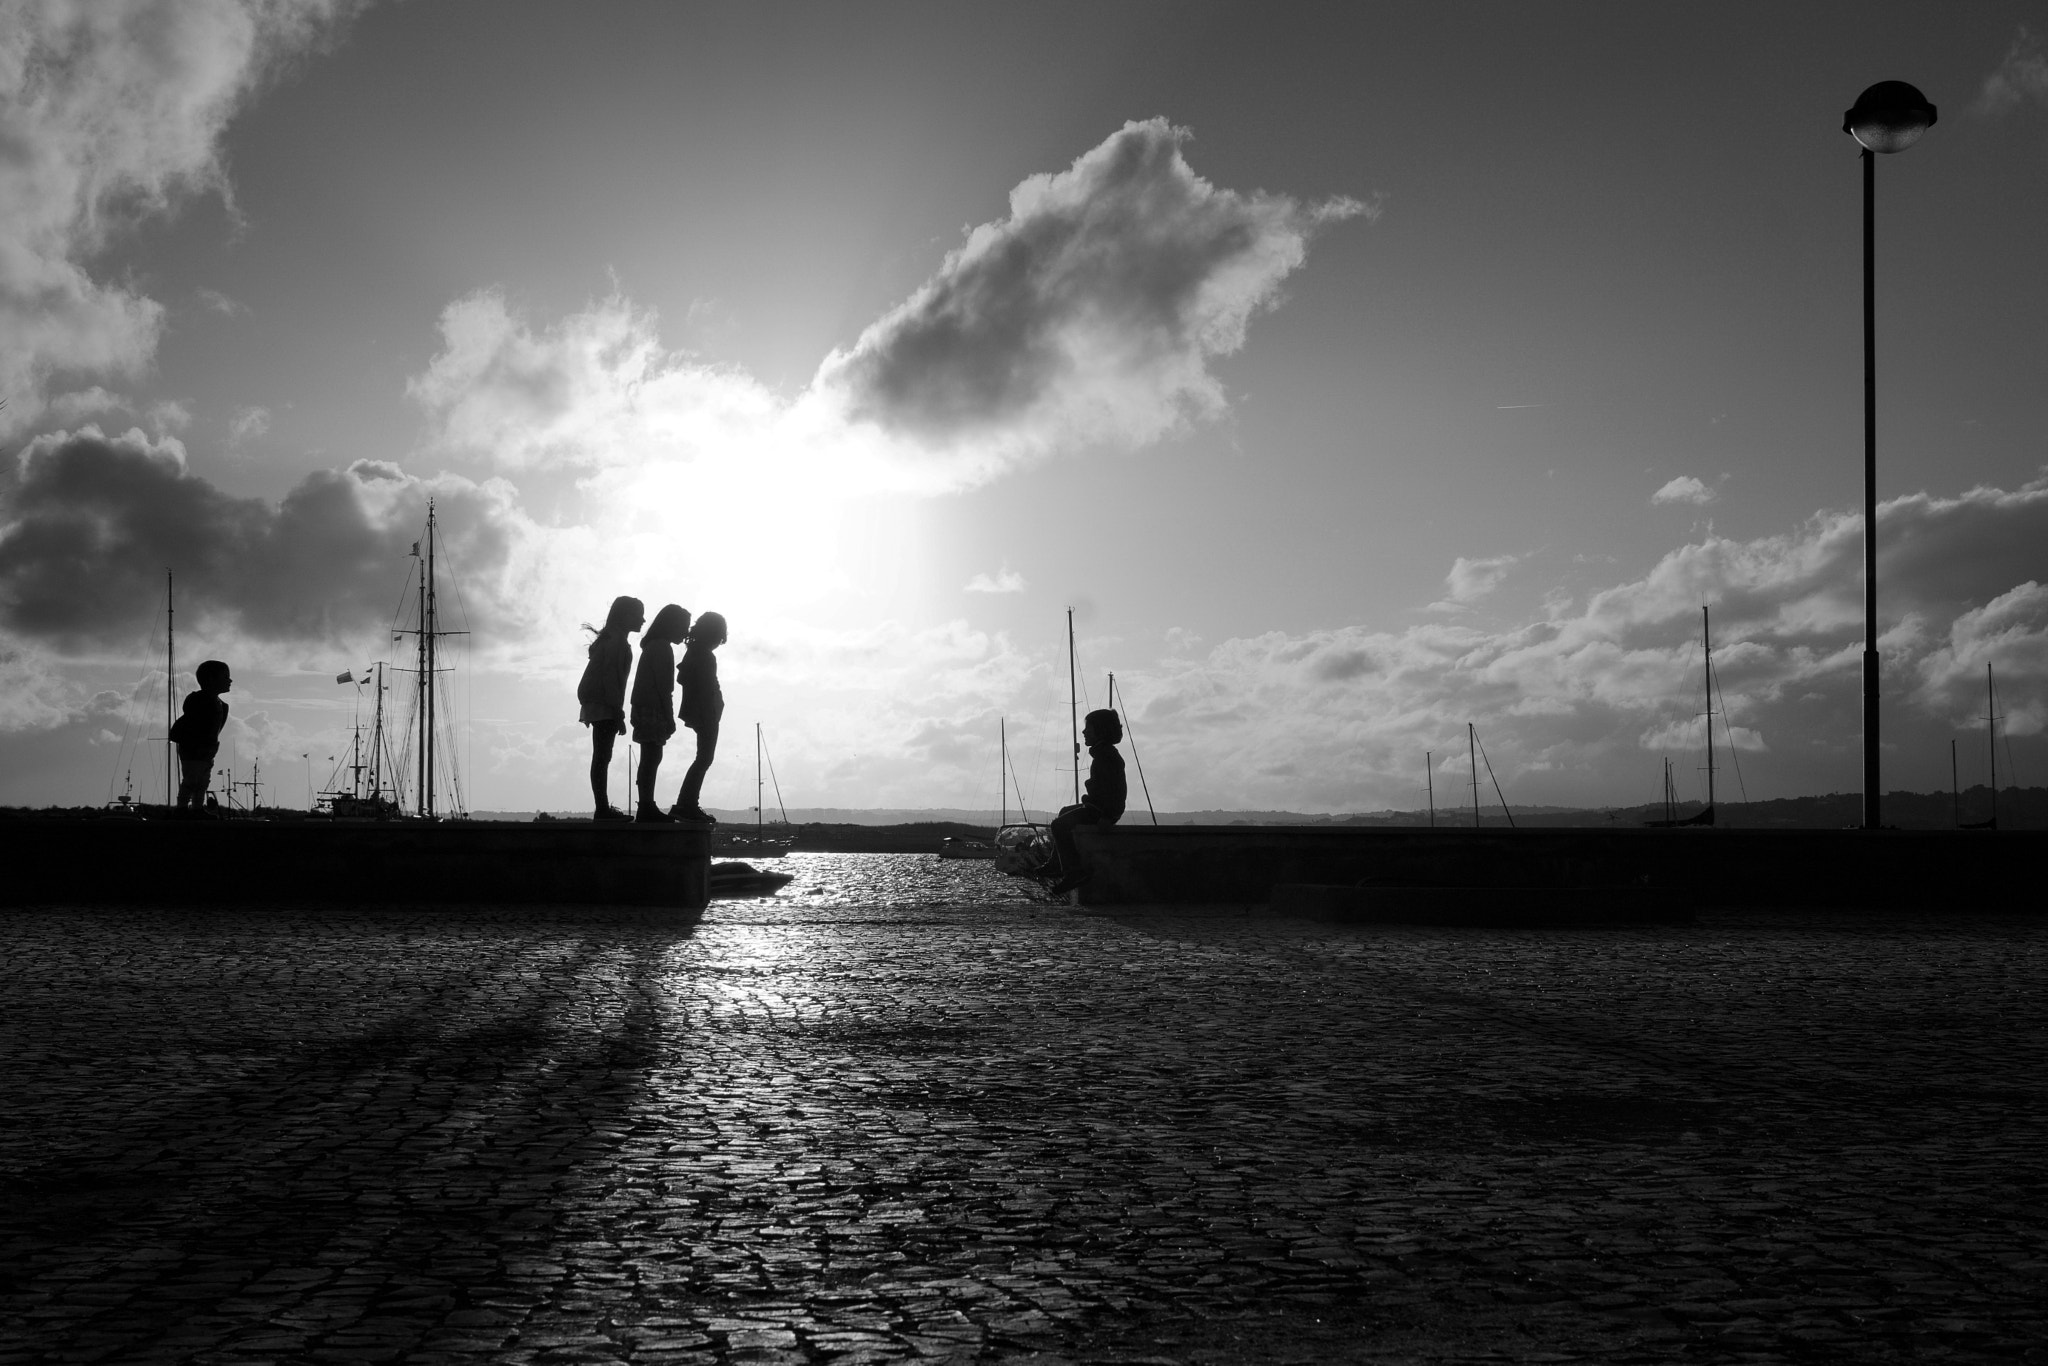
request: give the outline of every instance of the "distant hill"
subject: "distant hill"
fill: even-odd
[[[1844,828],[1862,824],[1862,794],[1835,793],[1755,802],[1721,800],[1716,813],[1716,825],[1738,828]],[[1949,793],[1887,792],[1880,806],[1884,825],[1905,829],[1948,829],[1958,823],[1982,822],[1992,814],[1990,789],[1982,785],[1962,791],[1958,801]],[[1585,809],[1512,806],[1515,823],[1533,827],[1633,826],[1665,818],[1660,803],[1624,807]],[[2048,788],[2002,788],[1997,795],[1997,819],[2002,829],[2048,829]],[[1415,826],[1429,823],[1426,809],[1306,818],[1305,823],[1333,822],[1351,824]],[[1471,824],[1470,808],[1436,811],[1437,825]],[[1498,806],[1480,811],[1482,826],[1505,826],[1507,822]],[[1672,813],[1681,820],[1699,813],[1703,802],[1677,802]]]
[[[1753,802],[1721,801],[1716,823],[1739,828],[1844,828],[1861,823],[1862,799],[1859,793],[1837,793]],[[1420,826],[1430,823],[1427,809],[1332,814],[1268,810],[1207,810],[1158,813],[1161,825],[1371,825]],[[937,823],[987,828],[996,826],[1000,814],[996,809],[789,808],[790,822],[803,825],[884,826]],[[1512,806],[1515,824],[1534,827],[1633,826],[1664,817],[1660,804],[1607,808]],[[1903,828],[1951,828],[1956,820],[1951,794],[1894,792],[1885,795],[1882,810],[1885,825]],[[2048,788],[2002,788],[1996,796],[2000,828],[2048,829]],[[1960,819],[1966,823],[1982,821],[1991,814],[1991,793],[1982,784],[1960,793]],[[1439,808],[1434,818],[1439,826],[1471,824],[1471,809]],[[723,823],[753,824],[753,811],[710,808]],[[531,820],[533,812],[477,811],[479,819]],[[1505,826],[1507,822],[1498,806],[1481,809],[1482,826]],[[1149,814],[1139,805],[1125,814],[1125,823],[1149,822]],[[1680,819],[1695,814],[1702,804],[1688,801],[1673,808]],[[574,809],[550,814],[576,818],[588,813]],[[1030,817],[1043,823],[1052,813],[1034,809]]]

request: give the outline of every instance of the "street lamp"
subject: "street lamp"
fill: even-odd
[[[1880,828],[1879,679],[1877,636],[1875,393],[1874,272],[1874,153],[1897,153],[1913,145],[1937,119],[1936,109],[1915,87],[1902,81],[1882,81],[1867,88],[1845,114],[1843,129],[1861,145],[1863,200],[1862,242],[1863,246],[1864,439],[1864,552],[1866,645],[1863,660],[1864,828]]]

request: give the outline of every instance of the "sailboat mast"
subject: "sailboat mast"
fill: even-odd
[[[421,727],[421,745],[415,760],[416,774],[416,813],[422,816],[428,814],[430,800],[426,783],[426,761],[428,729],[425,724],[428,641],[426,621],[426,580],[425,561],[416,542],[413,552],[419,566],[419,579],[416,587],[418,602],[417,609],[419,633],[416,639],[415,660],[415,720]]]
[[[1007,763],[1006,718],[999,718],[999,797],[1002,813],[999,827],[1008,825],[1007,814]]]
[[[383,704],[385,689],[385,661],[377,661],[377,667],[370,769],[372,798],[379,798],[382,794],[382,786],[385,776],[383,764],[385,742],[383,720]]]
[[[1480,828],[1480,816],[1479,793],[1476,778],[1476,731],[1473,723],[1468,722],[1468,758],[1470,758],[1474,829]]]
[[[1702,605],[1703,630],[1703,667],[1706,707],[1707,805],[1710,810],[1715,806],[1715,769],[1712,731],[1713,699],[1710,631],[1707,605]]]
[[[1952,738],[1951,743],[1952,791],[1952,824],[1960,829],[1959,777],[1956,740]]]
[[[175,770],[175,746],[170,737],[170,731],[175,724],[176,714],[175,688],[174,609],[174,573],[167,567],[166,574],[167,598],[166,758],[166,806],[174,806],[178,787]]]
[[[1069,639],[1070,703],[1070,727],[1072,747],[1074,804],[1080,804],[1080,769],[1079,758],[1081,750],[1078,735],[1078,709],[1073,614],[1072,608],[1067,608],[1067,632]]]
[[[426,816],[434,815],[435,739],[435,671],[437,660],[437,606],[435,584],[435,542],[436,520],[434,502],[430,497],[427,527],[427,551],[423,584],[422,638],[424,661],[421,683],[424,700],[423,753],[423,779],[422,792]]]
[[[1426,750],[1425,756],[1426,788],[1428,796],[1429,824],[1430,829],[1435,827],[1435,819],[1433,795],[1433,753]]]
[[[1995,688],[1991,663],[1987,662],[1987,736],[1990,765],[1991,828],[1996,829],[1996,801],[1998,788],[1996,774],[1996,721]]]
[[[757,851],[762,847],[764,835],[764,814],[762,764],[762,726],[757,720],[756,727],[757,790],[756,810],[757,814],[757,836],[756,845]]]

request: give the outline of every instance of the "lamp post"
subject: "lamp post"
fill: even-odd
[[[1843,129],[1861,145],[1863,200],[1862,230],[1863,262],[1864,435],[1864,554],[1866,647],[1863,656],[1864,828],[1880,828],[1879,671],[1877,619],[1874,272],[1874,153],[1897,153],[1913,145],[1937,119],[1936,108],[1910,83],[1884,80],[1865,89],[1845,116]]]

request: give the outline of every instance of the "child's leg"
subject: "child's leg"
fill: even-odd
[[[590,770],[590,782],[596,808],[601,811],[609,806],[607,778],[617,732],[610,723],[601,721],[592,724],[593,749]]]
[[[656,806],[655,789],[657,773],[663,757],[665,742],[642,742],[637,777],[639,801],[643,809]]]
[[[1098,809],[1084,803],[1063,808],[1050,823],[1050,830],[1058,855],[1062,883],[1086,876],[1090,870],[1080,857],[1074,835],[1075,827],[1100,823],[1102,815]],[[1062,890],[1060,886],[1055,886],[1054,891]]]
[[[202,806],[209,785],[211,760],[192,758],[179,754],[180,783],[176,799],[176,807],[183,808],[189,804],[196,807]]]
[[[1078,821],[1076,814],[1084,809],[1079,806],[1068,806],[1057,813],[1049,824],[1049,830],[1057,853],[1059,870],[1063,874],[1070,872],[1079,866],[1078,852],[1074,841],[1073,830]]]
[[[685,775],[677,805],[684,811],[700,810],[701,787],[715,756],[718,737],[718,725],[693,727],[696,738],[696,754]]]

